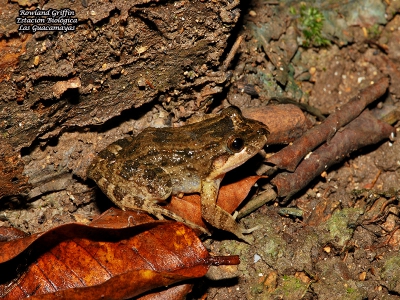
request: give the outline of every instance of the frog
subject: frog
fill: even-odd
[[[148,127],[135,136],[130,136],[116,141],[105,148],[93,160],[87,170],[87,176],[95,182],[114,204],[124,210],[141,210],[153,215],[159,219],[166,217],[180,222],[209,234],[208,230],[189,221],[175,213],[164,208],[162,204],[167,202],[171,195],[178,195],[200,193],[202,219],[212,226],[232,233],[241,240],[250,241],[243,235],[251,231],[239,225],[233,216],[221,208],[216,203],[221,182],[226,173],[238,167],[260,152],[265,145],[269,134],[268,127],[261,122],[244,117],[240,109],[234,106],[229,106],[216,115],[207,117],[198,122],[177,127],[170,127],[158,128]]]

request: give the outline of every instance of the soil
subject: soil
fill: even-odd
[[[368,107],[375,115],[391,124],[399,133],[400,96],[400,2],[372,0],[364,1],[347,1],[337,5],[329,1],[325,3],[303,2],[305,9],[296,1],[281,2],[254,0],[225,11],[220,17],[237,21],[227,42],[216,45],[218,54],[225,58],[238,36],[244,37],[228,69],[230,82],[221,79],[217,84],[203,85],[212,80],[210,75],[198,91],[196,86],[182,87],[180,78],[166,84],[170,99],[158,98],[151,92],[145,95],[146,99],[132,105],[123,100],[118,107],[118,113],[112,111],[104,97],[101,104],[108,107],[106,113],[84,118],[82,106],[75,117],[66,119],[68,130],[50,126],[41,137],[21,147],[21,158],[24,163],[24,173],[33,187],[21,197],[7,197],[0,205],[0,226],[13,226],[29,233],[42,231],[67,222],[88,222],[113,204],[97,190],[94,183],[86,180],[85,169],[94,155],[108,144],[129,134],[134,134],[149,126],[178,125],[207,111],[212,112],[229,105],[254,108],[288,99],[314,107],[326,117],[367,86],[385,76],[390,76],[390,86],[386,94]],[[293,196],[287,204],[276,198],[239,221],[247,228],[258,227],[252,234],[255,243],[248,244],[235,240],[224,232],[218,232],[203,242],[213,255],[240,255],[241,263],[234,278],[218,280],[204,279],[197,281],[188,299],[240,299],[400,299],[400,245],[399,216],[400,144],[396,138],[388,138],[380,143],[351,153],[347,158],[312,181],[307,188]],[[318,32],[308,40],[304,34],[304,19],[300,11],[314,7],[325,16],[321,34],[324,42],[318,42]],[[45,97],[36,103],[35,109],[52,110]],[[179,96],[187,91],[188,95],[180,97],[168,89],[172,83],[180,86]],[[314,125],[321,120],[309,113],[305,113]],[[210,56],[198,62],[194,55],[191,59],[200,65],[211,60]],[[258,182],[259,190],[268,183],[268,178]],[[266,150],[277,151],[286,145],[276,145]],[[213,96],[200,103],[207,91]],[[71,124],[75,121],[80,124],[75,129]],[[281,208],[291,208],[290,212],[282,212]],[[219,73],[213,79],[224,77]],[[141,107],[131,111],[130,106]],[[215,62],[224,60],[216,56]],[[94,85],[101,85],[96,78]],[[57,120],[48,118],[57,125]],[[47,176],[52,180],[42,181]],[[34,179],[42,180],[39,185]]]

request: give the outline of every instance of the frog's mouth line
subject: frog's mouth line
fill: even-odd
[[[246,146],[239,152],[233,155],[228,157],[226,156],[222,156],[215,160],[213,164],[213,170],[208,177],[208,179],[214,179],[220,176],[225,174],[241,165],[260,152],[258,151],[251,151],[250,147]]]

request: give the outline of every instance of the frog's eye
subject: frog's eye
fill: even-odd
[[[234,152],[238,152],[242,150],[244,146],[244,141],[243,139],[239,137],[231,136],[228,140],[227,145],[230,150]]]

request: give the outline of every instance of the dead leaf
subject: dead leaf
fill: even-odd
[[[226,186],[221,187],[219,195],[217,201],[217,205],[218,205],[229,213],[233,213],[238,207],[245,199],[250,191],[250,190],[254,185],[258,179],[262,178],[264,176],[250,176],[237,182],[225,185]]]
[[[192,291],[193,284],[178,284],[180,285],[173,286],[161,291],[157,291],[157,292],[147,294],[136,299],[139,300],[184,300],[186,299],[186,295]]]
[[[206,224],[203,220],[201,214],[201,200],[199,194],[191,194],[189,195],[185,195],[181,198],[176,196],[172,196],[171,201],[164,207],[169,210],[170,210],[179,215],[183,217],[187,220],[196,224],[204,228],[208,228]]]
[[[166,221],[156,221],[140,212],[125,212],[113,209],[94,221],[94,227],[75,223],[62,225],[43,233],[0,243],[0,298],[5,299],[23,299],[29,296],[32,299],[82,299],[86,300],[103,298],[108,299],[127,299],[159,287],[164,287],[187,279],[200,277],[205,275],[210,265],[227,264],[239,264],[238,256],[224,257],[211,257],[193,231],[182,223]],[[112,228],[112,215],[116,218],[116,227]]]
[[[267,125],[269,132],[267,144],[269,145],[276,144],[287,144],[302,136],[312,125],[300,108],[292,104],[280,104],[278,105],[270,105],[262,107],[245,108],[241,111],[245,117],[259,121]]]
[[[221,186],[216,204],[218,205],[229,213],[233,213],[246,198],[252,187],[254,186],[255,182],[263,176],[250,176],[239,181]],[[183,217],[187,220],[205,228],[207,228],[201,216],[201,204],[200,195],[196,194],[189,195],[186,195],[181,198],[173,196],[170,203],[164,207]]]

